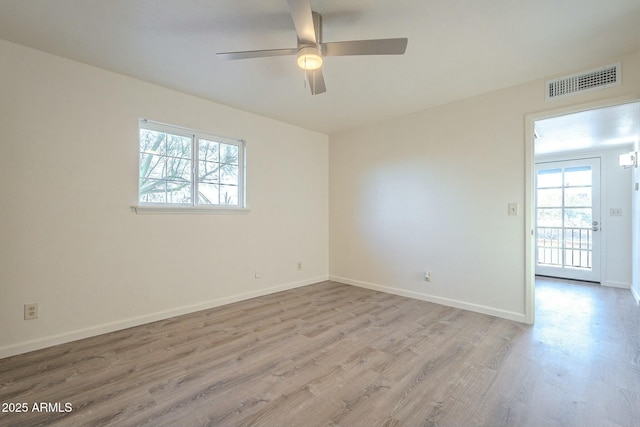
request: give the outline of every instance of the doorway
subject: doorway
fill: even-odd
[[[569,161],[538,162],[535,168],[536,195],[535,215],[536,257],[535,274],[544,276],[592,282],[600,282],[600,158],[588,158]]]
[[[525,318],[528,323],[534,323],[535,303],[535,274],[565,277],[559,270],[569,270],[581,273],[574,279],[600,282],[605,286],[631,289],[630,295],[640,295],[640,287],[636,281],[640,274],[636,274],[639,250],[636,223],[640,223],[640,210],[637,206],[638,189],[631,191],[637,173],[619,167],[616,150],[622,152],[637,151],[640,143],[640,102],[636,99],[601,101],[577,107],[569,107],[547,112],[531,114],[525,117],[525,202],[527,207],[525,211]],[[560,169],[560,177],[573,167],[583,167],[587,165],[551,163],[577,160],[601,158],[600,165],[592,166],[592,174],[598,174],[597,168],[601,169],[601,180],[591,178],[596,185],[600,182],[602,190],[592,189],[592,209],[600,207],[594,192],[600,194],[601,213],[593,211],[590,226],[585,211],[579,221],[566,218],[566,208],[589,208],[574,201],[566,201],[564,192],[579,191],[566,184],[553,186],[549,184],[543,189],[560,191],[547,191],[549,198],[555,193],[555,205],[547,198],[547,206],[537,206],[537,173],[545,169]],[[538,208],[559,208],[554,214],[547,210],[546,214],[555,215],[555,237],[550,230],[537,230]],[[583,233],[569,236],[568,224],[580,224],[575,233]],[[544,272],[546,267],[556,267],[553,273]],[[558,224],[559,217],[567,222]],[[587,192],[582,190],[583,201]],[[574,266],[577,256],[580,263]],[[553,132],[554,138],[546,137]],[[539,270],[539,263],[545,265]],[[584,277],[586,272],[593,275]],[[540,253],[548,248],[546,254]]]

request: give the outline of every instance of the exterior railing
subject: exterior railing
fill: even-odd
[[[555,265],[582,268],[591,268],[592,264],[593,236],[593,229],[589,227],[537,227],[537,264]]]

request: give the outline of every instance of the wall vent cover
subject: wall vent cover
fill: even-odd
[[[571,95],[605,88],[621,84],[621,64],[617,63],[603,67],[566,76],[552,80],[546,81],[546,100],[555,99]]]

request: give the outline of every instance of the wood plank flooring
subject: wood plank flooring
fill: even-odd
[[[529,326],[480,314],[330,282],[300,288],[0,360],[0,403],[6,411],[10,404],[27,403],[27,413],[0,412],[1,426],[404,426],[640,426],[640,312],[628,291],[541,279],[536,286],[537,304],[536,325]],[[44,412],[33,411],[33,405],[42,402],[53,404]],[[71,412],[65,412],[65,403],[71,404]]]

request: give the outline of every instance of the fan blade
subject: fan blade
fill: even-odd
[[[326,92],[326,88],[324,78],[321,69],[313,70],[306,71],[306,75],[310,86],[312,95],[320,94]]]
[[[294,55],[297,53],[298,49],[296,48],[291,48],[287,49],[277,49],[259,50],[251,51],[229,52],[223,52],[215,54],[220,58],[224,60],[230,60],[245,59],[277,56]]]
[[[399,55],[405,53],[408,40],[407,38],[396,38],[392,39],[380,39],[366,40],[348,41],[324,43],[321,44],[323,56],[369,55]]]
[[[314,26],[314,22],[311,7],[309,0],[288,0],[289,7],[299,41],[303,44],[316,46],[316,32]]]

